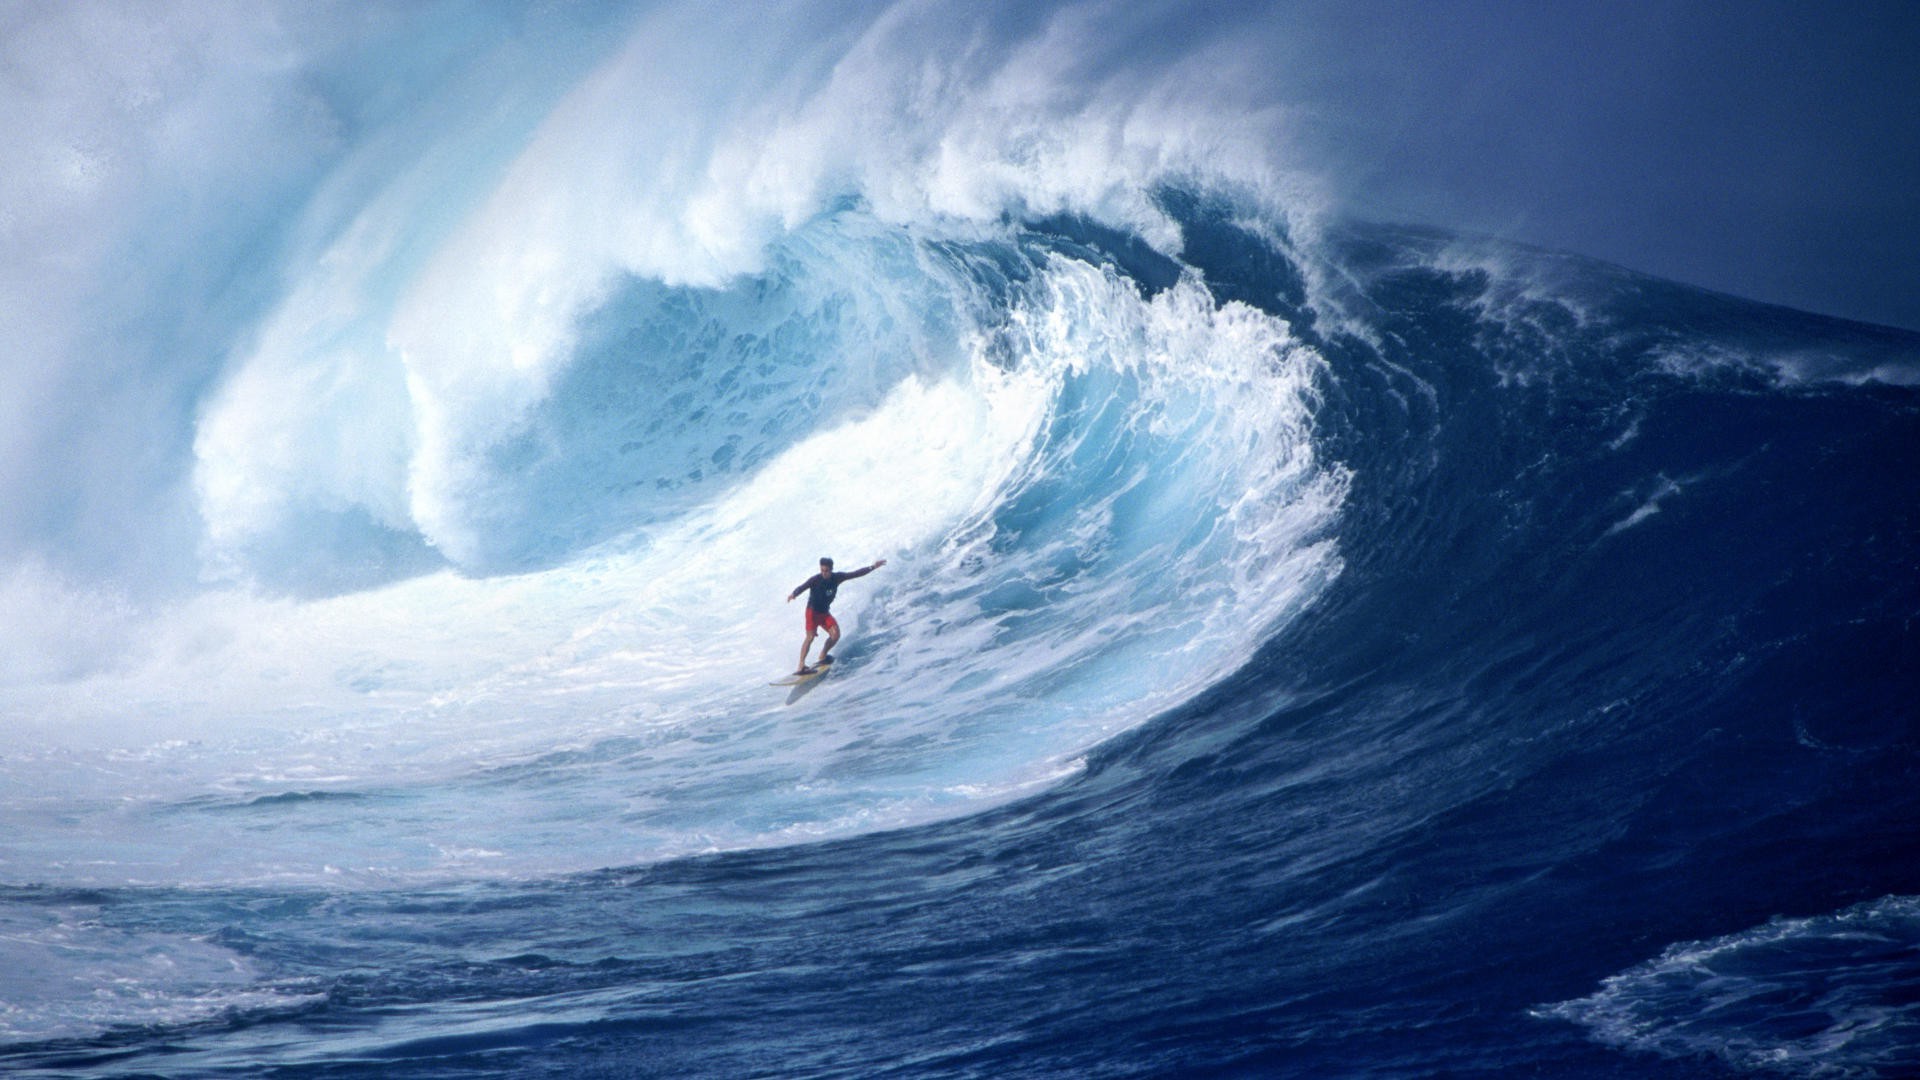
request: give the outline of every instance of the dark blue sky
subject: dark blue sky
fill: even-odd
[[[1301,107],[1305,146],[1352,210],[1373,218],[1417,221],[1513,237],[1724,291],[1835,315],[1920,329],[1920,2],[1787,3],[1776,0],[1617,0],[1583,3],[1464,0],[1358,3],[1317,1],[1241,8],[1241,15],[1265,27],[1275,101]]]

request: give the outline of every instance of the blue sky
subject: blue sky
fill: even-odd
[[[1520,0],[1373,1],[1248,5],[1229,18],[1261,29],[1274,100],[1300,112],[1304,148],[1348,207],[1361,215],[1487,232],[1607,259],[1632,268],[1749,297],[1841,316],[1920,329],[1920,2],[1787,3],[1776,0],[1611,0],[1605,3],[1539,3]]]

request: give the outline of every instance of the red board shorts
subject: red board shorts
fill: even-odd
[[[839,629],[836,621],[831,614],[817,612],[811,608],[807,608],[805,614],[805,624],[806,632],[810,635],[815,633],[817,629],[824,629],[831,634],[839,634]]]

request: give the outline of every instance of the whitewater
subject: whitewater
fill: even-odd
[[[1920,336],[1721,297],[1554,251],[1344,218],[1323,180],[1290,167],[1288,118],[1244,100],[1254,58],[1229,41],[1185,43],[1143,67],[1096,46],[1115,9],[818,4],[724,13],[671,5],[330,10],[108,7],[32,11],[7,31],[21,151],[5,177],[5,490],[16,509],[0,537],[0,1065],[20,1075],[1240,1075],[1899,1076],[1920,1064],[1913,683],[1920,590]],[[888,565],[841,590],[839,663],[817,683],[777,689],[802,636],[788,593],[820,559]]]

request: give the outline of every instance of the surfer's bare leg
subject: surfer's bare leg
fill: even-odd
[[[800,653],[799,666],[795,674],[803,674],[807,670],[806,657],[812,646],[815,636],[814,631],[809,631],[805,637]]]
[[[827,631],[827,638],[821,652],[821,657],[823,661],[832,654],[832,650],[840,638],[840,634],[836,626],[828,626]]]

